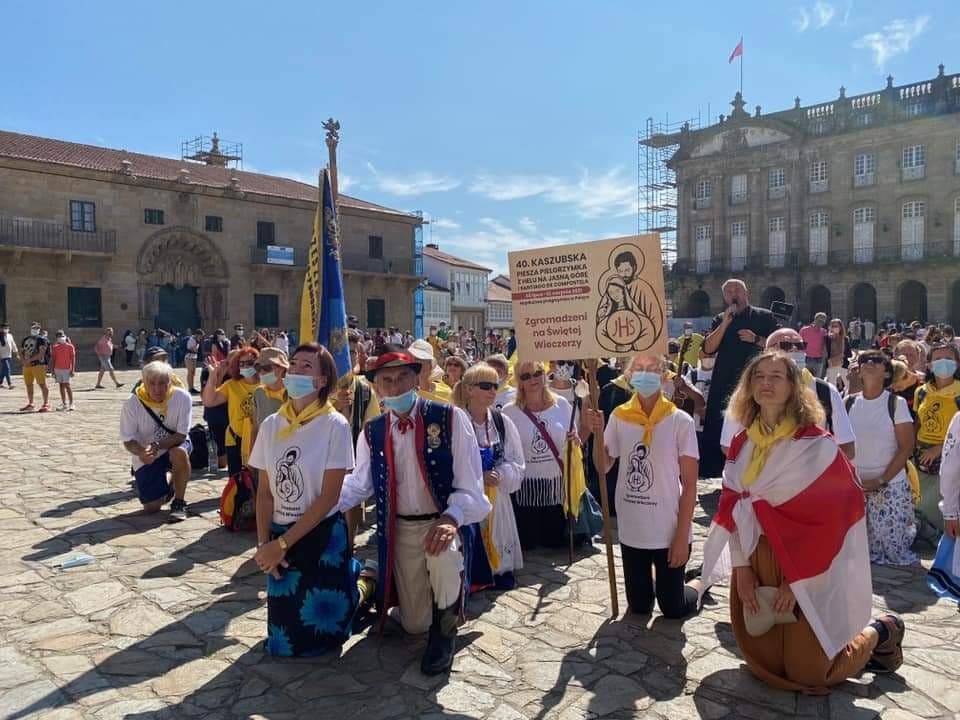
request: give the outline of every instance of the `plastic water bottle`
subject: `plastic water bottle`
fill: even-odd
[[[60,565],[61,569],[66,569],[83,566],[91,563],[94,559],[90,556],[82,553],[63,561]]]
[[[208,472],[215,473],[218,469],[218,455],[216,443],[209,428],[208,427],[207,432],[208,469]]]

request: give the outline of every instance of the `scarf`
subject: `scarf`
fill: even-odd
[[[651,413],[647,415],[642,406],[640,396],[635,393],[629,402],[623,404],[614,409],[613,415],[624,421],[645,426],[643,440],[644,445],[648,448],[652,447],[653,431],[655,426],[661,421],[677,411],[677,407],[661,393]]]
[[[751,457],[741,481],[744,488],[751,486],[756,480],[766,463],[771,449],[777,442],[792,437],[797,427],[795,420],[791,418],[783,419],[772,432],[768,432],[758,416],[747,430],[747,435],[754,444]]]
[[[815,383],[815,379],[811,372],[804,366],[801,371],[802,380],[806,387],[813,388]]]
[[[167,413],[167,404],[174,391],[175,386],[171,383],[164,399],[159,403],[151,399],[147,391],[145,383],[142,383],[136,387],[136,395],[140,401],[146,405],[162,418],[165,418]]]
[[[319,400],[315,400],[302,411],[298,414],[292,405],[291,401],[287,400],[278,411],[279,415],[288,421],[288,427],[281,429],[278,433],[278,438],[284,439],[292,435],[303,425],[317,417],[328,414],[333,411],[333,406],[329,401],[323,405],[320,404]]]

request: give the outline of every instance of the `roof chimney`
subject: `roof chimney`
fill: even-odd
[[[125,175],[132,175],[132,162],[126,159],[121,161],[121,173]]]

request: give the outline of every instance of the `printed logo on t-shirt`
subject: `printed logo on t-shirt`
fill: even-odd
[[[302,473],[297,463],[302,453],[301,448],[291,446],[276,464],[276,487],[279,498],[288,503],[295,503],[302,497],[305,485]]]
[[[940,435],[944,432],[943,421],[941,414],[941,400],[932,401],[924,414],[925,416],[922,421],[924,429],[928,435]]]
[[[532,440],[531,447],[535,455],[534,460],[538,461],[542,459],[547,459],[547,457],[550,453],[549,446],[542,436],[538,429],[536,430]]]
[[[241,413],[244,418],[253,418],[255,413],[255,404],[253,394],[251,392],[241,401]]]
[[[159,442],[163,440],[167,437],[168,433],[161,427],[155,424],[154,433],[154,441]],[[165,414],[157,413],[157,417],[158,417],[161,423],[165,424],[166,420]]]
[[[634,447],[629,456],[629,467],[626,478],[628,488],[631,492],[640,494],[648,492],[654,484],[654,470],[648,459],[649,455],[649,450],[642,442],[638,442]]]

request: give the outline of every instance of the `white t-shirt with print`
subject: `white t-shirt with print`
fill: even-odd
[[[620,542],[630,547],[644,549],[661,549],[670,547],[676,532],[682,487],[679,460],[682,456],[699,459],[699,455],[694,420],[684,411],[676,411],[656,424],[653,433],[652,447],[648,448],[643,444],[644,426],[624,421],[613,414],[610,418],[603,437],[609,454],[620,461],[615,501]]]
[[[146,410],[134,392],[123,402],[120,420],[120,442],[135,441],[145,446],[153,442],[162,441],[168,434],[155,421]],[[164,425],[177,433],[188,436],[191,424],[192,400],[188,392],[180,388],[175,388],[168,401],[165,413],[156,413]],[[132,456],[132,464],[135,472],[145,464],[136,456]],[[162,455],[167,451],[164,450],[157,455]]]
[[[259,427],[257,437],[248,462],[251,466],[266,471],[270,489],[273,498],[273,522],[285,525],[298,521],[310,505],[320,497],[323,487],[324,472],[329,469],[344,469],[348,471],[354,467],[354,452],[350,422],[338,412],[331,412],[315,418],[284,439],[278,437],[279,430],[289,426],[288,421],[278,413],[268,416]],[[338,511],[335,501],[326,518]]]
[[[898,397],[893,421],[891,420],[888,405],[890,392],[885,390],[877,398],[868,400],[861,395],[857,395],[849,411],[850,421],[857,439],[854,463],[862,479],[871,480],[880,477],[898,451],[898,445],[893,424],[914,424],[905,398]]]
[[[555,478],[561,476],[561,470],[548,443],[541,438],[540,434],[523,410],[513,403],[503,408],[503,413],[512,420],[518,431],[525,456],[525,478]],[[545,426],[561,457],[564,451],[572,407],[564,398],[558,396],[554,405],[544,411],[533,413]]]

